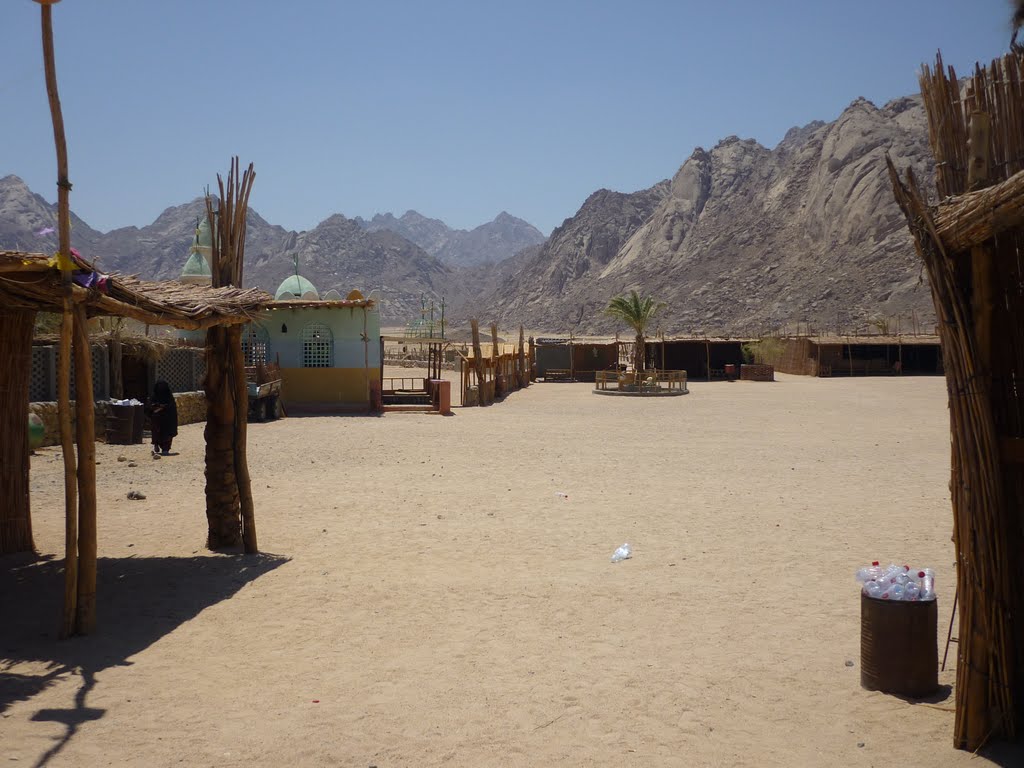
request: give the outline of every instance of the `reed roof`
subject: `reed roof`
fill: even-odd
[[[115,316],[128,317],[150,325],[168,325],[183,329],[197,329],[248,322],[256,318],[262,309],[272,302],[271,295],[259,289],[218,288],[167,281],[154,282],[139,280],[136,276],[112,274],[107,276],[106,288],[72,286],[72,301],[84,303],[90,316]],[[43,311],[62,311],[64,292],[60,274],[51,257],[44,254],[13,251],[0,251],[0,298],[7,307]],[[74,257],[76,272],[91,273],[95,268],[82,258]]]

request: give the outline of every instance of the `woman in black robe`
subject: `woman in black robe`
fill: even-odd
[[[154,454],[168,455],[170,450],[173,438],[177,435],[178,420],[175,399],[167,381],[160,380],[155,383],[153,396],[150,401],[148,409]]]

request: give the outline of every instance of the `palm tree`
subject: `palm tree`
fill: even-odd
[[[622,321],[634,330],[636,334],[633,365],[635,373],[639,373],[645,369],[645,332],[648,325],[656,313],[668,305],[656,301],[650,296],[641,296],[633,289],[628,296],[618,296],[612,299],[605,311],[609,315]]]

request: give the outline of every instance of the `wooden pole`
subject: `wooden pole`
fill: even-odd
[[[492,323],[490,327],[492,338],[492,346],[491,361],[492,367],[493,387],[491,400],[492,402],[496,399],[498,392],[498,379],[499,365],[497,323]]]
[[[243,549],[246,554],[254,554],[258,552],[258,548],[250,474],[247,463],[247,438],[248,388],[245,373],[245,361],[241,343],[242,325],[235,325],[225,330],[232,358],[232,374],[234,378],[235,420],[234,468],[238,489]]]
[[[96,482],[94,396],[92,378],[92,359],[85,305],[79,304],[74,307],[74,343],[73,347],[76,394],[76,436],[78,452],[77,478],[78,482],[78,572],[76,622],[76,634],[89,634],[95,630],[96,623],[97,539],[97,497]]]
[[[29,401],[29,379],[28,372],[31,368],[32,345],[35,311],[0,308],[0,336],[4,344],[5,360],[0,372],[0,483],[0,555],[34,551],[30,498],[30,453],[28,427]]]
[[[483,361],[479,330],[479,324],[477,319],[470,319],[473,350],[473,364],[476,374],[478,393],[478,405],[482,407],[485,403],[483,365]]]
[[[65,599],[60,637],[68,637],[75,633],[77,618],[78,566],[77,540],[78,536],[76,469],[76,461],[73,445],[70,405],[70,364],[73,329],[70,239],[70,217],[69,194],[72,186],[68,178],[68,160],[64,127],[57,82],[52,24],[52,8],[46,4],[41,4],[41,33],[46,87],[51,115],[57,163],[58,209],[58,263],[65,292],[58,361],[58,408],[65,479],[65,526],[66,540],[65,569]]]
[[[72,333],[74,320],[69,300],[65,298],[65,307],[62,319],[57,365],[57,389],[58,415],[64,468],[65,524],[65,589],[62,624],[59,635],[62,639],[75,635],[77,622],[78,566],[78,529],[77,474],[70,400],[70,384]]]
[[[524,388],[528,386],[529,378],[526,368],[525,355],[525,345],[524,328],[520,325],[518,352],[518,383],[519,387]]]
[[[706,337],[705,341],[706,351],[706,367],[707,379],[710,383],[711,380],[710,353],[710,342]]]
[[[536,352],[534,339],[531,335],[528,340],[528,352],[527,357],[528,375],[528,379],[531,383],[536,381]]]

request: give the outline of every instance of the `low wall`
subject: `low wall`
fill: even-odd
[[[206,418],[206,403],[205,394],[201,391],[175,394],[179,426],[194,423],[204,422]],[[38,415],[44,426],[43,446],[60,445],[60,433],[57,402],[30,402],[29,412]],[[95,402],[95,430],[97,439],[105,440],[108,419],[110,414],[109,402],[104,401]],[[71,401],[73,427],[75,422],[75,402]]]
[[[770,365],[754,364],[742,364],[740,367],[740,379],[751,381],[774,381],[774,367]]]

